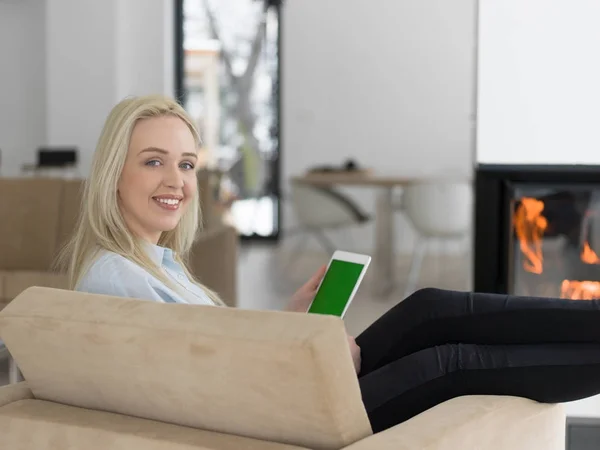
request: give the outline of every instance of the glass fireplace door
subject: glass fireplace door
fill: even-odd
[[[580,300],[600,299],[600,224],[600,188],[596,185],[534,185],[526,183],[512,185],[513,198],[510,206],[512,215],[511,225],[512,229],[509,256],[509,283],[510,293],[518,295],[566,298]]]

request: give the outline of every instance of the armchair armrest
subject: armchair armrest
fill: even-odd
[[[411,450],[415,449],[428,450],[473,450],[477,449],[498,450],[563,450],[565,445],[565,414],[561,405],[541,404],[524,398],[496,396],[464,396],[447,401],[403,423],[350,445],[346,450]]]
[[[8,404],[21,400],[34,398],[32,392],[28,387],[26,382],[21,382],[19,383],[10,385],[2,386],[0,388],[0,408]]]

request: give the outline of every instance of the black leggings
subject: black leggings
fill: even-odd
[[[394,307],[374,323],[356,339],[362,353],[362,364],[359,379],[363,399],[374,433],[402,422],[444,401],[463,395],[507,395],[524,397],[546,403],[573,401],[600,393],[600,302],[523,297],[450,291],[428,288],[416,292]]]

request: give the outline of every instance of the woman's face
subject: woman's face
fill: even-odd
[[[126,223],[132,232],[138,236],[154,244],[158,243],[161,233],[174,229],[194,196],[197,186],[195,167],[197,163],[197,147],[193,136],[185,122],[178,118],[167,116],[140,120],[135,126],[133,130],[125,163],[118,185],[118,200],[120,209]]]

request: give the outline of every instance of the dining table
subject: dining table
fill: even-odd
[[[354,170],[352,171],[331,171],[309,172],[292,177],[291,181],[305,185],[319,187],[350,187],[369,188],[375,190],[376,198],[375,202],[374,233],[375,248],[373,258],[373,292],[376,296],[385,297],[393,291],[395,284],[395,247],[394,224],[394,190],[418,182],[421,178],[380,174],[371,170]]]

